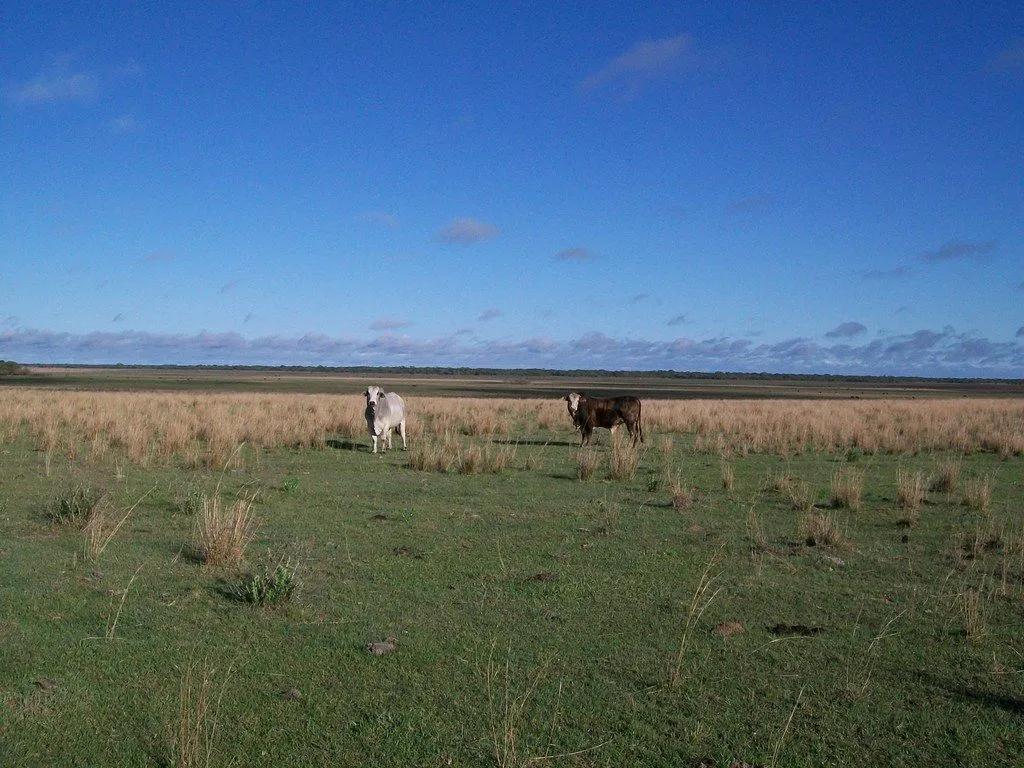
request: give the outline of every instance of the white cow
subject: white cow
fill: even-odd
[[[365,416],[370,436],[372,440],[372,452],[376,454],[378,450],[378,438],[382,444],[382,452],[391,448],[392,431],[397,430],[402,438],[404,450],[406,446],[406,410],[404,400],[397,394],[393,392],[385,393],[381,387],[375,385],[368,387],[364,394],[367,401]]]

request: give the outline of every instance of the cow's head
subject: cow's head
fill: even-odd
[[[378,401],[384,397],[384,392],[382,388],[371,384],[363,394],[366,397],[368,409],[375,409]]]
[[[567,402],[568,411],[574,423],[576,423],[580,404],[581,395],[578,393],[572,392],[563,399]]]

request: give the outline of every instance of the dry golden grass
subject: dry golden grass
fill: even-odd
[[[639,466],[642,454],[641,446],[635,443],[628,436],[622,437],[620,430],[613,433],[611,449],[609,478],[618,481],[628,481],[633,479]]]
[[[831,481],[831,504],[838,508],[846,508],[852,511],[860,511],[862,504],[864,481],[864,474],[856,469],[844,468],[834,474]]]
[[[988,476],[986,477],[972,477],[966,482],[963,504],[971,508],[978,510],[983,513],[987,513],[990,507],[994,481],[992,477]]]
[[[229,461],[242,461],[233,449],[243,442],[257,449],[283,447],[322,449],[330,438],[365,440],[364,402],[360,395],[109,392],[74,392],[27,388],[8,390],[0,403],[0,442],[27,434],[44,456],[86,457],[89,462],[105,461],[112,453],[137,465],[182,463],[221,469]],[[838,452],[848,450],[913,454],[921,450],[988,451],[1006,456],[1024,453],[1024,403],[1017,399],[957,399],[915,400],[895,399],[836,401],[750,400],[650,400],[644,402],[644,429],[662,436],[661,452],[672,453],[671,434],[693,434],[695,451],[727,458],[754,452],[788,456],[807,451]],[[406,397],[410,415],[407,431],[413,445],[427,436],[454,435],[511,439],[529,438],[537,430],[571,430],[571,424],[561,399]]]
[[[255,537],[258,527],[258,522],[252,508],[253,499],[236,499],[232,505],[223,505],[217,495],[213,497],[204,497],[202,507],[197,513],[194,524],[194,548],[204,564],[214,566],[239,566],[248,546]]]
[[[959,458],[945,458],[938,463],[936,476],[929,489],[935,492],[949,494],[954,492],[958,489],[960,478],[963,468],[963,460]]]
[[[585,446],[577,449],[577,478],[580,480],[589,480],[595,473],[600,463],[600,455],[596,450],[589,446]]]
[[[897,487],[897,505],[906,512],[908,522],[916,523],[921,509],[925,500],[925,480],[923,472],[911,472],[901,467],[897,469],[896,481]]]
[[[839,520],[835,513],[830,512],[822,513],[815,513],[811,512],[804,515],[800,521],[800,535],[808,545],[822,545],[836,548],[841,547],[846,543],[846,538]]]

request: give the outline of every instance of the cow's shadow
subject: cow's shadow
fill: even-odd
[[[327,447],[339,450],[364,451],[369,451],[370,447],[365,443],[349,440],[328,439],[325,443]]]

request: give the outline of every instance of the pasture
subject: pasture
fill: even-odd
[[[868,396],[674,399],[644,396],[644,445],[636,450],[598,429],[596,446],[581,450],[560,396],[580,382],[534,382],[521,399],[509,383],[472,398],[445,397],[442,385],[401,388],[410,413],[409,450],[370,455],[360,392],[371,381],[324,378],[313,388],[183,383],[179,374],[159,390],[4,387],[0,395],[0,765],[730,766],[886,764],[1020,765],[1024,758],[1024,402],[1020,397]],[[604,391],[632,392],[628,382],[598,381]]]

